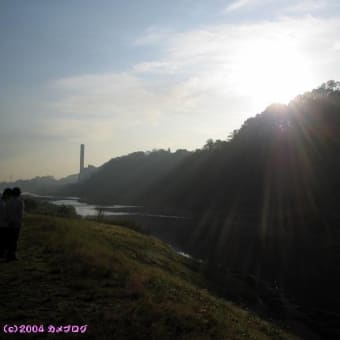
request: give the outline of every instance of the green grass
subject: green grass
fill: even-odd
[[[231,303],[215,297],[205,289],[205,282],[192,261],[177,254],[164,243],[157,239],[125,228],[77,219],[71,219],[34,215],[27,215],[21,232],[18,248],[19,261],[0,264],[0,312],[1,324],[42,324],[46,325],[88,324],[87,334],[81,338],[96,339],[264,339],[294,339],[295,337]],[[42,333],[31,338],[75,339],[76,335],[52,335]],[[28,339],[28,334],[19,338]],[[4,338],[4,334],[0,332],[0,339]],[[20,336],[7,336],[12,339]]]

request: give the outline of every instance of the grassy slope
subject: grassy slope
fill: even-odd
[[[95,339],[244,339],[292,339],[293,337],[248,312],[243,310],[232,304],[212,296],[204,287],[204,282],[191,261],[178,255],[165,244],[155,238],[143,235],[121,227],[110,226],[87,221],[33,215],[26,217],[19,243],[18,255],[20,261],[0,264],[0,324],[8,323],[59,324],[88,324],[88,338]],[[48,338],[46,333],[33,337],[37,339]],[[68,336],[60,334],[55,337],[64,339]],[[68,337],[74,340],[74,334]]]

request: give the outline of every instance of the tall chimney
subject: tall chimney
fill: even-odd
[[[80,181],[84,168],[84,161],[85,145],[83,144],[81,144],[80,149],[80,164],[79,179]]]

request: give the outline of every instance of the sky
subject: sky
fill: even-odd
[[[50,175],[58,178],[79,172],[79,151],[81,142],[85,144],[85,163],[99,166],[112,158],[140,150],[144,151],[161,148],[175,150],[179,148],[194,150],[203,146],[208,138],[225,140],[231,131],[240,127],[246,119],[262,111],[273,102],[287,103],[297,95],[315,88],[330,79],[340,80],[340,2],[336,0],[171,0],[0,0],[0,181],[4,181]]]

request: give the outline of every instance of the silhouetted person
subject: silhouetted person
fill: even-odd
[[[8,251],[6,257],[7,261],[16,260],[16,255],[17,243],[22,223],[24,208],[24,204],[20,196],[22,191],[17,187],[12,190],[12,194],[10,198],[6,204],[6,209],[8,224]]]
[[[8,250],[8,223],[7,214],[6,203],[10,197],[12,192],[12,190],[8,188],[6,189],[5,189],[0,200],[0,257],[4,257],[6,254]]]
[[[2,196],[0,200],[0,257],[3,257],[5,253],[5,245],[6,231],[7,225],[6,212],[6,208],[5,201],[3,195]]]

